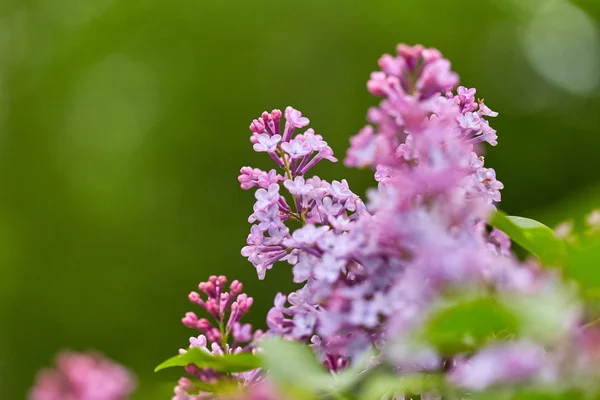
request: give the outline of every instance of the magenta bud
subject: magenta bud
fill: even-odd
[[[277,120],[281,119],[282,115],[283,115],[281,111],[282,110],[277,109],[273,109],[271,113],[271,117],[275,120]]]
[[[196,292],[191,292],[188,296],[189,301],[193,303],[197,303],[200,299],[200,295]]]

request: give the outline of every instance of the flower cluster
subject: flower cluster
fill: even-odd
[[[189,301],[203,308],[215,321],[215,325],[205,318],[200,318],[193,312],[188,312],[182,320],[185,326],[201,332],[199,336],[189,338],[190,348],[197,348],[208,353],[219,355],[254,351],[254,341],[262,335],[261,330],[253,331],[251,324],[241,322],[242,317],[248,312],[253,302],[253,298],[242,292],[244,287],[239,281],[235,280],[229,284],[229,292],[225,288],[227,281],[226,276],[212,276],[205,282],[201,282],[198,286],[201,293],[191,292],[188,297]],[[210,393],[204,393],[187,378],[181,378],[175,390],[174,400],[191,400],[211,398]],[[205,383],[214,384],[224,377],[220,372],[207,368],[199,368],[194,364],[190,364],[185,367],[187,373]],[[244,373],[232,374],[233,379],[241,385],[247,385],[259,381],[259,369]],[[185,354],[188,350],[180,349],[179,354]]]
[[[270,333],[301,340],[312,339],[324,360],[348,358],[380,340],[390,323],[427,307],[435,292],[447,283],[474,280],[508,283],[513,266],[507,257],[509,242],[500,231],[485,232],[483,220],[493,203],[500,200],[501,183],[497,181],[494,170],[485,168],[483,159],[475,151],[480,142],[496,143],[496,134],[485,118],[497,116],[481,100],[475,101],[475,90],[460,87],[456,95],[450,93],[458,80],[449,63],[435,50],[400,45],[396,57],[387,55],[379,59],[383,72],[373,73],[367,87],[373,94],[385,97],[380,106],[369,111],[369,118],[376,126],[368,126],[352,139],[346,162],[349,166],[368,166],[374,168],[380,191],[370,193],[369,212],[361,199],[351,191],[345,180],[328,183],[315,176],[304,177],[309,168],[323,158],[332,158],[332,150],[311,128],[292,139],[294,130],[310,123],[300,112],[288,107],[285,113],[285,128],[280,136],[281,111],[266,112],[250,126],[255,151],[268,153],[282,171],[265,172],[247,167],[243,168],[239,179],[244,189],[258,186],[254,211],[249,220],[254,223],[242,253],[256,266],[260,278],[280,259],[292,264],[295,283],[307,282],[303,288],[287,296],[279,295],[267,319]],[[293,219],[303,226],[292,232],[286,223]],[[281,180],[291,201],[281,194]]]
[[[305,281],[311,273],[309,266],[311,256],[318,256],[321,252],[314,244],[323,237],[340,234],[351,229],[356,219],[367,211],[364,203],[349,188],[346,180],[327,182],[317,177],[305,177],[309,170],[322,160],[337,161],[330,146],[312,128],[297,134],[295,130],[309,125],[309,120],[295,109],[287,107],[284,114],[280,111],[265,112],[250,125],[251,139],[255,151],[268,153],[280,169],[267,172],[248,167],[242,168],[238,179],[243,189],[256,187],[254,211],[248,219],[253,225],[242,253],[256,267],[259,277],[263,279],[267,270],[282,259],[294,265],[295,282]],[[305,225],[305,229],[300,229],[291,234],[287,223],[292,221]],[[336,276],[336,270],[332,267],[326,274]],[[287,197],[281,193],[282,187],[287,191]],[[282,130],[282,115],[285,122]]]
[[[29,400],[127,400],[136,387],[135,378],[127,369],[98,354],[92,353],[83,353],[63,352],[57,356],[55,369],[44,369],[39,372],[34,386],[29,393]]]
[[[497,145],[497,136],[487,119],[498,115],[481,100],[475,100],[475,89],[458,86],[458,77],[438,50],[399,45],[395,56],[385,55],[379,60],[381,71],[372,74],[367,86],[371,93],[384,99],[368,112],[370,124],[353,137],[345,162],[348,166],[371,167],[379,187],[368,192],[368,206],[351,191],[346,180],[327,182],[316,176],[306,177],[309,168],[324,158],[334,161],[331,150],[325,141],[311,129],[294,137],[295,129],[305,127],[310,121],[289,106],[285,113],[285,126],[281,134],[281,111],[266,112],[250,126],[255,151],[268,153],[279,169],[266,172],[248,167],[243,168],[239,180],[244,190],[256,187],[254,211],[249,220],[253,225],[242,253],[256,267],[260,279],[279,260],[293,265],[294,282],[305,283],[303,287],[288,295],[278,294],[267,317],[268,333],[289,339],[308,341],[330,371],[342,369],[352,360],[374,346],[385,351],[385,357],[400,371],[448,370],[451,381],[468,388],[472,379],[484,386],[544,375],[546,353],[536,344],[526,341],[511,343],[502,348],[493,345],[470,357],[447,360],[432,347],[409,345],[409,336],[420,328],[445,293],[456,291],[530,294],[552,290],[558,283],[554,276],[541,272],[537,263],[522,263],[510,253],[510,238],[497,229],[488,229],[487,220],[501,198],[502,183],[497,180],[495,170],[484,167],[483,144]],[[580,308],[574,307],[557,336],[564,334],[570,347],[578,342],[577,336],[563,333],[575,328],[582,317]],[[488,374],[486,379],[474,378],[473,374]]]

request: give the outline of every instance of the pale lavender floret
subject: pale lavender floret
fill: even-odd
[[[329,230],[329,226],[323,226],[317,227],[311,224],[308,224],[294,231],[291,239],[284,240],[284,245],[291,247],[310,247],[317,243]]]
[[[368,328],[373,328],[377,326],[380,321],[380,316],[385,310],[389,308],[387,297],[380,293],[376,293],[374,297],[369,300],[365,299],[361,299],[352,303],[351,310],[348,317],[348,321],[352,324],[357,325],[362,325]]]
[[[308,125],[310,122],[308,118],[302,116],[301,112],[292,108],[293,107],[287,107],[285,110],[285,114],[286,122],[284,130],[283,139],[284,142],[288,142],[292,138],[295,128],[301,128]]]
[[[470,112],[465,114],[461,114],[457,116],[457,120],[460,128],[466,131],[471,131],[478,134],[481,130],[481,123],[479,115],[472,112]]]
[[[309,194],[313,190],[313,186],[305,181],[304,177],[299,176],[292,180],[289,179],[284,182],[284,185],[289,192],[293,195],[297,196],[301,196]]]
[[[321,204],[318,208],[321,213],[325,216],[337,217],[344,209],[344,206],[341,204],[333,201],[331,197],[323,197]]]
[[[346,261],[338,258],[330,254],[326,253],[322,257],[319,263],[315,266],[314,271],[314,275],[316,279],[323,280],[332,283],[338,278],[340,273],[342,269],[346,265]]]
[[[355,225],[355,222],[354,222],[348,218],[343,216],[339,216],[335,217],[329,216],[328,219],[329,224],[337,231],[349,231],[353,229]]]
[[[310,122],[308,118],[302,116],[301,112],[288,106],[285,110],[285,116],[286,120],[290,123],[290,125],[296,128],[301,128],[308,125]]]
[[[482,187],[481,192],[486,202],[499,202],[501,198],[500,190],[504,188],[503,184],[496,179],[496,175],[494,170],[490,168],[482,168],[476,171],[476,176],[478,181]]]
[[[259,245],[263,243],[264,241],[264,231],[261,230],[258,226],[259,225],[252,225],[250,233],[247,238],[247,244],[252,245]]]
[[[439,59],[429,64],[426,64],[423,68],[422,74],[417,83],[417,90],[421,93],[421,97],[425,99],[440,92],[444,92],[454,87],[458,81],[458,75],[451,70],[449,61],[444,59]]]
[[[268,188],[268,190],[263,189],[259,189],[255,192],[255,196],[256,200],[255,207],[258,209],[264,209],[268,207],[273,204],[277,203],[280,197],[279,192],[279,188],[280,188],[278,184],[271,184]]]
[[[314,265],[318,262],[318,258],[313,255],[309,254],[305,252],[301,252],[298,258],[298,262],[294,265],[293,270],[294,282],[299,283],[303,282],[311,278]]]
[[[319,151],[323,149],[328,146],[327,142],[323,140],[322,136],[315,134],[314,129],[309,129],[303,134],[305,143],[311,150],[315,151]]]
[[[258,152],[265,152],[274,153],[277,149],[277,147],[282,138],[280,135],[275,135],[271,136],[263,133],[258,136],[258,143],[253,144],[253,149]]]
[[[333,181],[329,187],[329,193],[333,196],[341,200],[346,200],[354,195],[350,190],[347,182],[344,178],[342,181]]]
[[[256,220],[260,222],[258,226],[261,230],[265,231],[271,228],[275,228],[279,227],[282,223],[279,207],[275,204],[271,204],[265,209],[259,209],[254,213]]]
[[[344,160],[344,165],[362,168],[375,164],[377,149],[377,142],[372,125],[368,125],[360,131],[357,135],[353,136],[350,140],[351,145]]]
[[[295,139],[289,142],[284,142],[281,144],[282,150],[286,152],[288,155],[294,159],[298,159],[311,153],[312,151],[310,147],[306,145],[307,144],[303,141]]]
[[[279,175],[275,169],[272,169],[267,173],[261,171],[262,173],[258,175],[257,182],[258,186],[262,188],[268,188],[273,184],[275,184],[284,179],[281,175]]]
[[[459,86],[457,89],[457,96],[461,103],[462,104],[466,104],[473,103],[475,100],[476,89],[474,88],[467,88],[463,86]]]
[[[479,115],[485,116],[494,117],[498,116],[498,113],[493,111],[482,102],[484,101],[479,101],[479,110],[477,111]]]
[[[315,325],[317,321],[316,315],[307,313],[299,313],[295,314],[293,318],[294,326],[291,333],[293,337],[298,339],[310,337],[313,334]]]
[[[510,237],[503,232],[495,228],[493,228],[489,236],[491,240],[493,240],[492,244],[496,245],[500,254],[506,256],[510,256],[511,242]]]

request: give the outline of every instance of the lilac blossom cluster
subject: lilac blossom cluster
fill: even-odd
[[[203,308],[212,318],[216,324],[205,318],[200,318],[193,312],[186,313],[182,321],[185,326],[200,331],[200,335],[189,339],[189,348],[197,348],[210,354],[219,355],[246,352],[252,352],[254,348],[254,343],[262,334],[261,330],[254,331],[251,324],[241,322],[242,317],[249,311],[254,299],[243,292],[243,285],[236,279],[229,284],[229,291],[226,290],[227,278],[223,276],[212,276],[205,282],[201,282],[198,286],[201,293],[191,292],[188,297],[189,301]],[[174,400],[196,400],[213,398],[213,394],[203,392],[188,378],[180,378],[175,390]],[[224,377],[222,373],[209,368],[200,368],[194,364],[188,364],[185,368],[186,372],[194,378],[208,384],[216,384]],[[230,375],[240,386],[255,384],[260,381],[259,369]],[[180,349],[179,354],[185,354],[188,349]]]
[[[526,340],[490,346],[466,359],[447,360],[432,347],[408,345],[410,334],[420,328],[443,294],[453,290],[532,294],[559,285],[552,275],[541,272],[536,263],[522,263],[510,253],[510,239],[498,229],[488,229],[487,220],[500,200],[502,185],[493,169],[484,166],[483,145],[497,145],[497,134],[487,120],[498,115],[475,97],[476,90],[458,86],[458,77],[438,50],[398,45],[396,56],[385,55],[378,60],[381,70],[372,74],[367,86],[372,94],[383,98],[380,104],[368,111],[369,124],[353,137],[345,162],[348,166],[373,168],[378,187],[369,191],[367,205],[351,191],[346,180],[328,182],[307,173],[322,159],[335,161],[331,148],[312,128],[298,134],[310,121],[294,108],[265,112],[250,125],[254,150],[267,153],[278,167],[267,172],[244,166],[238,179],[244,190],[256,188],[254,210],[248,221],[253,224],[242,254],[254,265],[261,280],[278,260],[292,264],[294,282],[305,285],[289,295],[278,294],[267,317],[268,333],[293,340],[308,341],[331,371],[342,369],[352,360],[374,346],[385,351],[385,356],[401,371],[447,371],[450,380],[466,388],[481,389],[499,382],[522,381],[531,378],[558,379],[558,368],[549,374],[547,357],[561,357],[549,354],[538,344]],[[576,329],[582,315],[577,308],[556,335]],[[570,346],[580,346],[580,336],[574,331],[568,334]],[[568,357],[563,357],[553,365],[568,365]]]
[[[284,114],[280,111],[265,112],[250,125],[251,139],[255,151],[268,153],[280,169],[267,172],[244,166],[238,179],[245,190],[256,187],[254,211],[248,219],[253,225],[242,253],[256,267],[259,277],[263,279],[267,270],[278,261],[283,260],[295,265],[295,282],[305,281],[310,272],[307,268],[310,256],[320,254],[314,242],[330,230],[340,232],[349,230],[360,215],[366,213],[366,207],[360,198],[350,191],[346,180],[327,182],[315,176],[307,179],[306,174],[321,160],[337,161],[330,146],[312,128],[297,134],[296,129],[305,128],[310,121],[295,109],[287,107]],[[307,227],[296,231],[291,235],[287,221],[295,221]],[[288,192],[288,198],[281,193],[281,185]],[[282,115],[285,122],[282,130]],[[330,270],[329,274],[335,274],[335,270]]]
[[[42,369],[38,374],[34,386],[29,393],[29,400],[127,400],[136,387],[135,378],[127,369],[98,354],[63,352],[57,356],[55,368]]]

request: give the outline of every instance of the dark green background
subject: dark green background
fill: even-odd
[[[281,264],[259,282],[252,266],[239,255],[249,228],[246,221],[254,201],[251,193],[241,191],[236,180],[240,166],[272,167],[267,157],[252,154],[247,126],[263,110],[293,105],[311,119],[313,127],[327,139],[342,159],[350,136],[363,126],[367,107],[377,101],[366,92],[365,83],[380,54],[393,51],[397,42],[420,43],[441,49],[467,86],[473,86],[500,115],[492,124],[499,131],[500,145],[485,157],[505,185],[503,207],[509,213],[531,215],[552,225],[571,211],[578,215],[599,203],[600,100],[594,79],[582,81],[577,68],[591,57],[592,77],[597,77],[597,33],[578,38],[579,19],[556,18],[544,26],[550,36],[539,44],[551,69],[554,65],[573,72],[576,84],[557,85],[535,69],[521,43],[537,7],[559,0],[531,0],[530,8],[515,6],[520,0],[272,0],[170,0],[6,0],[0,3],[0,399],[21,399],[40,366],[48,365],[59,348],[98,349],[135,370],[145,390],[138,399],[169,398],[157,387],[178,374],[151,374],[154,366],[186,344],[191,332],[179,324],[188,309],[187,293],[210,274],[225,274],[243,281],[256,304],[250,318],[260,326],[276,292],[291,290],[289,266]],[[319,166],[316,172],[329,179],[347,178],[358,194],[373,184],[369,171],[347,170],[340,164]],[[595,0],[575,2],[594,25],[600,20],[600,4]]]

